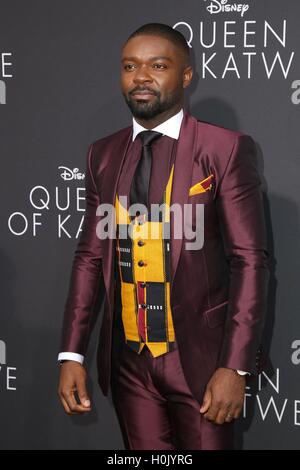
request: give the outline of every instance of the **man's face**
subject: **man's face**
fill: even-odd
[[[141,35],[129,40],[125,45],[122,52],[121,85],[122,93],[134,117],[146,120],[151,119],[160,114],[173,108],[176,109],[183,101],[184,88],[190,83],[191,75],[187,71],[192,68],[186,66],[183,52],[169,40],[159,36]]]

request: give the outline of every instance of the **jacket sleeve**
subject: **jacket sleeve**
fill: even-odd
[[[75,251],[69,285],[69,289],[65,305],[63,323],[60,351],[67,352],[73,352],[78,354],[85,355],[92,326],[97,305],[98,295],[100,291],[100,285],[103,281],[102,272],[102,264],[101,241],[96,234],[96,226],[98,221],[96,215],[96,209],[100,203],[96,187],[91,168],[91,162],[93,151],[93,143],[88,149],[85,179],[86,199],[86,210],[81,234]]]
[[[239,134],[236,140],[223,176],[218,189],[218,195],[216,201],[226,256],[230,271],[229,301],[223,342],[218,366],[242,370],[255,374],[259,373],[260,348],[267,305],[267,295],[269,275],[267,245],[262,193],[260,186],[261,182],[255,166],[255,144],[251,136]]]

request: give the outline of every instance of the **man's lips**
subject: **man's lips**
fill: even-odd
[[[131,95],[137,98],[141,98],[145,99],[150,98],[150,97],[155,95],[155,93],[151,91],[147,90],[143,90],[145,91],[136,91],[131,93]]]

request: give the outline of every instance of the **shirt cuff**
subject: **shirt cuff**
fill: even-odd
[[[58,361],[69,360],[75,361],[81,363],[79,364],[83,364],[84,360],[84,356],[76,353],[68,352],[60,352],[58,356]]]

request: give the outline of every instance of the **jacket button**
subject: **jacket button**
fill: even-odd
[[[140,246],[141,248],[141,246],[145,245],[145,242],[141,240],[138,241],[138,246]]]
[[[144,288],[146,287],[146,282],[141,282],[140,285],[143,289]]]
[[[141,260],[139,261],[138,262],[138,266],[142,267],[142,265],[143,267],[145,263]]]

